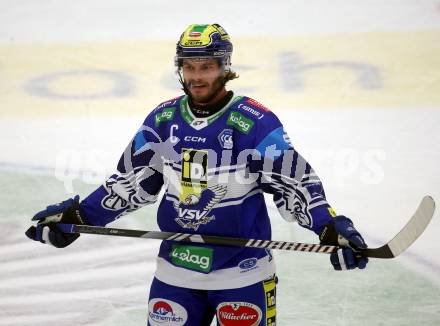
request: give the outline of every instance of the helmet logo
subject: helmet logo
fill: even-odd
[[[218,61],[223,67],[225,72],[230,71],[231,59],[231,55],[233,50],[233,46],[227,33],[219,24],[206,24],[202,25],[194,24],[188,27],[182,34],[178,42],[176,47],[175,66],[179,69],[182,67],[184,59],[201,57],[218,59]]]
[[[188,36],[191,37],[200,37],[204,31],[208,28],[208,25],[193,25],[191,29],[189,31]]]

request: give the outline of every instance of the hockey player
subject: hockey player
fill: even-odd
[[[185,95],[163,102],[149,114],[122,155],[115,172],[104,184],[81,202],[78,196],[47,208],[34,216],[33,220],[39,222],[25,233],[31,238],[61,248],[72,243],[80,234],[63,234],[57,227],[57,222],[105,226],[125,214],[157,200],[160,189],[165,188],[157,213],[158,226],[164,231],[271,240],[271,228],[263,193],[270,193],[282,216],[288,221],[296,221],[302,226],[316,233],[323,244],[338,245],[338,239],[345,238],[345,247],[329,259],[336,270],[364,268],[368,261],[355,251],[366,248],[366,244],[350,219],[336,214],[326,200],[321,182],[311,167],[294,148],[275,114],[254,99],[226,90],[225,84],[238,76],[231,70],[232,44],[226,31],[218,24],[188,26],[177,43],[175,63]],[[148,325],[209,325],[216,314],[218,325],[275,325],[276,314],[275,305],[276,278],[274,260],[270,250],[184,243],[163,241],[157,259],[157,269],[150,289]]]

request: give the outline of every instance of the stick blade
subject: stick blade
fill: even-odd
[[[435,203],[432,197],[426,195],[422,200],[417,209],[409,221],[401,231],[388,243],[380,248],[372,249],[366,249],[363,253],[365,256],[375,258],[393,258],[398,256],[414,243],[417,238],[423,233],[433,216],[435,209]]]

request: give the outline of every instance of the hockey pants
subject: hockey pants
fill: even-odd
[[[240,288],[224,290],[199,290],[172,286],[162,282],[155,278],[152,283],[150,293],[148,315],[148,325],[154,326],[158,325],[193,326],[209,326],[216,315],[218,326],[275,326],[276,312],[276,277],[270,279]]]

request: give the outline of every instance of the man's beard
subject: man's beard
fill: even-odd
[[[211,102],[223,88],[225,84],[223,76],[219,76],[214,82],[212,87],[213,91],[204,97],[197,99],[194,98],[189,90],[189,87],[190,83],[185,82],[185,87],[187,90],[186,94],[191,97],[192,101],[198,104],[207,104]]]

